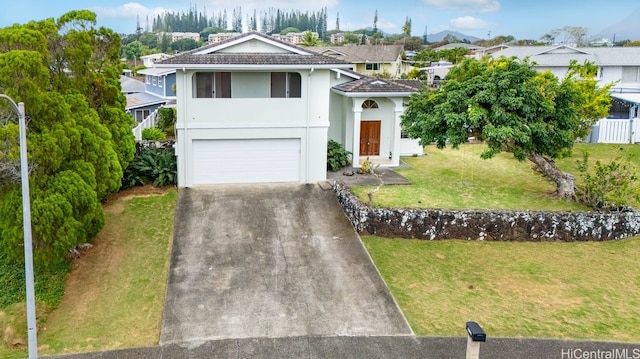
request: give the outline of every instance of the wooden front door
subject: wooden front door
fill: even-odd
[[[360,156],[378,156],[380,153],[380,135],[381,121],[361,121],[360,134]]]

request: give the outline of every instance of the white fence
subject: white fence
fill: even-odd
[[[139,124],[134,128],[133,129],[134,136],[136,141],[141,141],[142,139],[142,131],[147,128],[155,127],[157,122],[158,110],[157,108],[154,112],[153,112]]]
[[[598,121],[587,138],[586,142],[597,143],[625,144],[634,143],[640,143],[640,118],[634,118],[632,119],[602,119]]]

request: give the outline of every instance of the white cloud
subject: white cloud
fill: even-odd
[[[131,2],[133,3],[127,3],[117,7],[94,7],[90,9],[95,12],[99,18],[135,18],[138,16],[143,16],[150,15],[154,17],[167,11],[171,11],[170,9],[160,8],[161,7],[152,8],[148,8],[139,3]]]
[[[499,1],[495,0],[422,0],[425,5],[437,7],[442,8],[452,8],[469,12],[478,12],[485,13],[496,12],[500,10],[501,8]]]
[[[450,20],[451,25],[458,29],[467,30],[484,29],[488,28],[492,26],[492,24],[481,19],[476,18],[471,16],[465,16],[456,18]]]

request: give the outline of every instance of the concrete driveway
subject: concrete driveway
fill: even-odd
[[[332,191],[323,191],[318,185],[284,184],[255,185],[223,185],[180,189],[169,280],[160,340],[161,344],[236,338],[269,338],[307,336],[380,336],[413,335],[412,331],[371,261],[358,236],[339,206]]]

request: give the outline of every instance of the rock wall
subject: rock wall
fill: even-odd
[[[388,237],[412,238],[433,240],[444,239],[459,239],[505,241],[599,241],[620,239],[640,234],[640,212],[607,213],[589,212],[498,211],[478,211],[427,209],[394,209],[370,207],[355,196],[342,184],[338,182],[333,186],[337,198],[345,213],[359,233]]]

